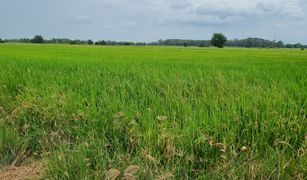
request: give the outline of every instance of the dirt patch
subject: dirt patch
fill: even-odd
[[[0,180],[14,180],[31,179],[35,179],[39,178],[42,174],[42,163],[40,162],[30,163],[32,164],[23,165],[18,167],[12,166],[13,167],[8,167],[2,170],[0,170]]]

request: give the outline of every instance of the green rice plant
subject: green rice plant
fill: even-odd
[[[230,48],[220,49],[206,48],[158,47],[90,46],[46,45],[2,44],[0,50],[0,167],[14,164],[17,166],[30,161],[45,161],[43,178],[70,179],[136,178],[143,179],[232,179],[236,178],[253,179],[302,179],[306,177],[307,127],[306,115],[307,85],[307,52],[290,49],[252,49]]]

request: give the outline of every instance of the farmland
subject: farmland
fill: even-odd
[[[17,167],[27,164],[43,163],[41,177],[64,179],[92,179],[118,177],[146,179],[190,179],[229,178],[264,179],[268,178],[297,179],[306,177],[307,168],[307,121],[306,117],[307,85],[307,51],[296,49],[259,49],[227,48],[223,49],[207,48],[161,47],[89,46],[2,44],[0,48],[0,169],[13,165]]]

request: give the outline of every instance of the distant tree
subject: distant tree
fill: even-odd
[[[293,48],[293,45],[291,44],[286,44],[286,46],[284,47],[289,48]]]
[[[188,45],[185,41],[183,44],[184,47],[187,47]]]
[[[303,44],[297,43],[292,46],[295,48],[302,48],[304,46],[302,45]]]
[[[161,45],[165,44],[164,43],[164,42],[161,38],[159,41],[158,39],[158,44]]]
[[[31,38],[31,43],[43,43],[44,41],[43,37],[40,35],[36,35],[32,40]]]
[[[4,42],[0,37],[0,43],[4,43]]]
[[[101,41],[99,41],[95,42],[95,45],[107,45],[107,42],[103,40]]]
[[[91,40],[88,40],[87,43],[89,45],[93,45],[95,43]]]
[[[278,41],[276,45],[278,48],[283,48],[284,47],[284,43],[282,41]]]
[[[227,42],[227,38],[221,33],[214,33],[211,40],[211,45],[212,45],[219,48],[223,48],[226,42]]]
[[[73,45],[77,44],[77,40],[73,40],[69,43]]]
[[[138,46],[145,46],[146,44],[147,43],[140,42],[136,42],[135,45]]]
[[[134,43],[132,42],[124,42],[120,43],[120,45],[131,46],[129,45],[134,45]]]

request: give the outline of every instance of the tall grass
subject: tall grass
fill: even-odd
[[[152,47],[103,47],[52,45],[29,45],[5,44],[0,47],[0,166],[21,164],[27,160],[38,161],[43,159],[47,161],[44,174],[45,178],[73,179],[117,177],[137,177],[141,179],[234,178],[258,179],[271,178],[294,179],[306,177],[307,158],[306,154],[307,138],[306,104],[307,94],[307,53],[299,50],[257,49],[231,49]]]

